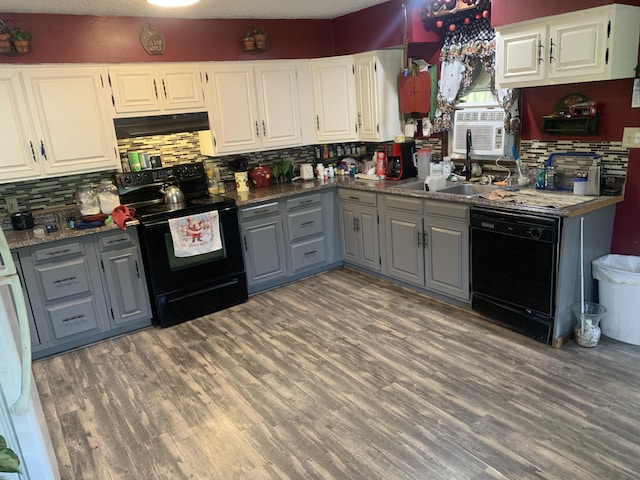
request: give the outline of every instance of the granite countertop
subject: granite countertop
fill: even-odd
[[[420,190],[401,188],[405,185],[415,184],[419,179],[414,178],[398,181],[387,180],[373,181],[346,176],[322,180],[300,181],[258,189],[253,188],[248,192],[239,192],[229,189],[222,195],[234,199],[239,207],[263,202],[272,201],[295,195],[332,188],[346,188],[380,193],[393,194],[480,206],[496,207],[511,211],[540,214],[561,217],[573,217],[618,203],[624,199],[623,195],[593,197],[577,196],[569,192],[549,191],[540,191],[530,188],[512,194],[500,200],[491,200],[479,196],[469,197],[438,192],[427,192]],[[63,207],[34,213],[34,229],[13,232],[8,216],[1,223],[10,248],[15,249],[44,243],[119,229],[116,224],[110,224],[100,227],[80,230],[70,228],[66,219],[69,215],[79,218],[74,207]],[[47,223],[56,223],[58,231],[38,236],[33,233],[38,229],[44,229]],[[137,225],[138,221],[131,221],[126,224],[131,227]],[[451,182],[448,186],[456,184]]]
[[[248,192],[227,191],[224,195],[235,199],[238,207],[300,194],[315,190],[330,188],[347,188],[380,193],[393,194],[479,206],[497,207],[512,211],[540,214],[561,217],[573,217],[623,201],[623,195],[613,196],[578,196],[569,191],[542,191],[531,188],[525,188],[517,192],[510,192],[501,200],[491,200],[479,196],[469,197],[439,192],[426,192],[422,190],[401,188],[405,185],[415,184],[418,180],[416,177],[398,181],[392,180],[366,180],[348,176],[344,177],[336,177],[325,180],[300,181],[258,189],[252,189]],[[447,186],[452,186],[462,182],[448,182]]]

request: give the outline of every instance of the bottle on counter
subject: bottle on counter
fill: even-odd
[[[556,173],[555,167],[551,165],[550,165],[546,167],[545,180],[545,189],[549,190],[553,190],[555,189]]]
[[[120,205],[119,193],[117,187],[108,179],[102,179],[97,189],[97,195],[100,207],[100,211],[105,214],[111,215],[114,209]]]

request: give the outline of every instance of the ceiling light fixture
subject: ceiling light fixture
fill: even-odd
[[[199,0],[147,0],[148,3],[158,6],[165,7],[182,7],[191,5],[199,2]]]

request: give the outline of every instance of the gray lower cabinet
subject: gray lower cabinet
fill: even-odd
[[[344,261],[378,272],[381,270],[378,215],[376,193],[344,189],[338,189],[339,203],[339,222],[342,254]]]
[[[427,289],[466,301],[470,300],[469,252],[470,248],[469,239],[469,206],[448,202],[426,201],[425,203],[426,214],[424,220],[425,234],[424,238],[425,254],[426,285]]]
[[[335,192],[331,189],[324,191],[297,195],[276,201],[241,207],[239,214],[249,294],[253,293],[314,274],[341,264],[339,242],[336,225],[335,204]]]
[[[150,318],[151,314],[145,274],[139,249],[130,231],[126,232],[117,232],[102,235],[99,240],[101,266],[111,321],[113,326],[120,326],[136,321]]]
[[[279,201],[241,208],[239,212],[241,232],[244,249],[244,256],[248,287],[250,292],[260,285],[270,283],[286,277],[287,273],[285,250],[286,244]]]
[[[126,232],[90,235],[23,248],[17,251],[26,296],[29,300],[34,329],[31,336],[38,339],[38,343],[32,342],[34,359],[88,344],[115,335],[143,327],[151,324],[150,308],[144,273],[141,269],[140,255],[134,228]],[[109,251],[109,247],[103,248],[104,242],[117,237],[124,238],[124,249],[121,241]],[[122,267],[129,261],[130,268]]]
[[[381,212],[383,263],[382,273],[387,276],[418,287],[466,302],[470,300],[469,255],[469,206],[450,202],[434,201],[396,195],[380,195],[379,207]]]

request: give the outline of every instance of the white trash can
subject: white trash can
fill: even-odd
[[[594,279],[598,280],[599,303],[605,306],[607,311],[601,322],[602,335],[630,344],[640,345],[640,257],[635,256],[611,254],[598,258],[592,262],[592,274]]]

